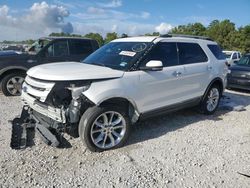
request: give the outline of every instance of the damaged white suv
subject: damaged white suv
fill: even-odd
[[[184,36],[165,35],[158,37],[137,37],[117,39],[104,46],[92,54],[80,63],[70,62],[47,64],[35,67],[29,70],[22,88],[22,99],[26,113],[25,122],[34,127],[47,143],[57,147],[60,143],[54,134],[65,132],[78,135],[91,151],[100,151],[117,148],[123,145],[128,138],[131,129],[131,125],[143,119],[168,112],[193,106],[199,106],[201,111],[206,114],[213,114],[217,108],[220,98],[226,85],[226,76],[228,71],[225,58],[217,43],[207,38]]]

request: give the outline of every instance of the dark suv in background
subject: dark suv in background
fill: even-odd
[[[230,72],[227,77],[227,88],[230,89],[230,88],[234,89],[241,89],[250,91],[250,53],[248,53],[241,57],[241,58],[238,62],[233,64],[229,69],[230,69]]]
[[[70,61],[74,61],[79,62],[100,47],[99,46],[96,40],[86,38],[60,37],[47,37],[45,38],[41,38],[33,44],[29,50],[25,53],[12,51],[4,52],[0,52],[0,75],[1,89],[4,95],[9,96],[13,96],[20,95],[22,82],[23,82],[27,70],[32,67],[42,64],[56,62]]]

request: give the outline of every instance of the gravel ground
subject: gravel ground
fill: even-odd
[[[75,139],[71,139],[68,137],[70,145],[66,148],[57,149],[47,146],[35,137],[35,145],[24,150],[13,150],[9,147],[10,141],[11,127],[7,120],[12,119],[19,114],[21,110],[20,99],[17,97],[6,98],[0,94],[0,163],[1,167],[0,176],[0,187],[105,187],[224,187],[250,187],[250,178],[249,178],[238,173],[250,174],[250,93],[227,91],[222,105],[214,115],[210,116],[206,116],[199,114],[193,110],[186,110],[152,119],[138,124],[134,127],[128,144],[122,148],[101,153],[92,153],[84,147],[79,138]],[[246,110],[240,112],[231,110],[230,108],[238,105],[243,105]]]

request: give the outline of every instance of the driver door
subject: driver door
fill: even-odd
[[[69,59],[69,51],[68,40],[56,40],[56,41],[52,43],[48,46],[43,49],[40,56],[39,63],[40,64],[42,64],[54,62],[61,62],[68,61]]]
[[[163,65],[163,70],[159,71],[140,71],[140,98],[138,95],[139,107],[141,112],[144,113],[162,108],[180,102],[185,94],[185,87],[183,87],[183,80],[182,75],[184,71],[184,67],[178,63],[178,58],[177,47],[175,42],[160,42],[147,56],[143,64],[145,64],[151,60],[157,60],[162,61]]]

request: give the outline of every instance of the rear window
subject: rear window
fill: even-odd
[[[82,55],[91,54],[93,51],[92,44],[90,40],[71,40],[70,43],[70,53],[73,55]]]
[[[180,64],[189,64],[196,63],[207,62],[208,59],[205,53],[202,49],[199,44],[195,43],[177,43],[178,47],[179,55],[179,60]]]
[[[214,45],[211,44],[207,45],[210,50],[213,54],[218,60],[224,60],[225,59],[225,55],[222,51],[220,47],[218,45]]]

